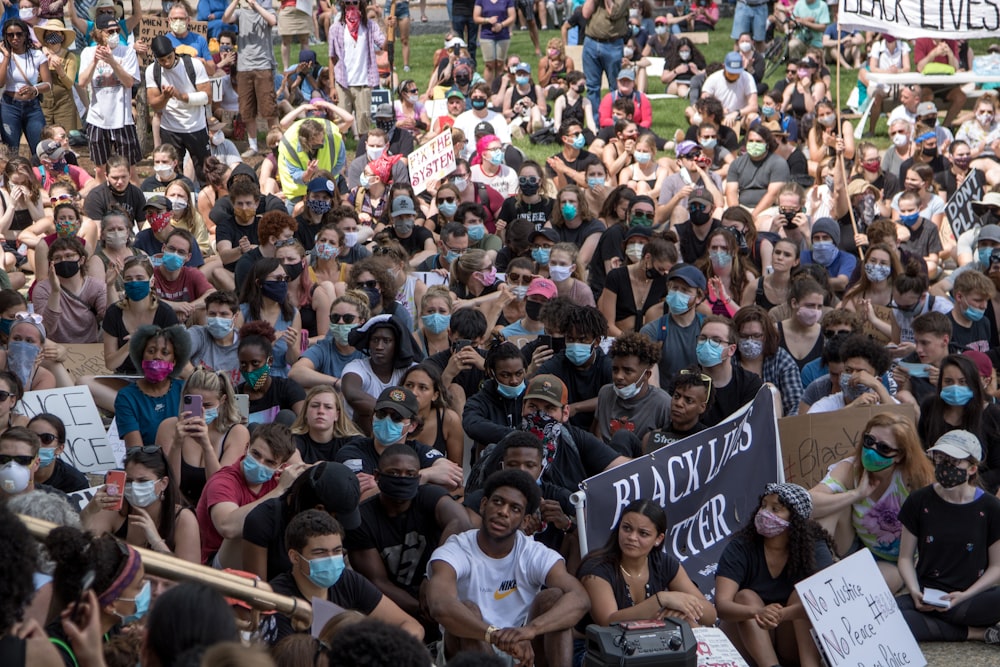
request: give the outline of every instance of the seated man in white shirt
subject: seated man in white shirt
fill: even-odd
[[[590,608],[590,601],[581,583],[567,572],[564,561],[558,553],[526,536],[520,529],[525,516],[533,514],[539,509],[541,493],[534,479],[523,470],[505,469],[495,473],[486,480],[480,511],[483,526],[451,537],[432,554],[428,569],[428,587],[426,596],[431,616],[444,628],[444,650],[448,659],[463,650],[486,652],[499,651],[512,656],[518,664],[533,664],[535,652],[545,655],[544,665],[567,665],[572,663],[572,628]]]
[[[855,334],[843,342],[840,355],[844,362],[844,368],[840,375],[839,383],[841,391],[825,397],[815,402],[808,410],[809,414],[834,411],[847,407],[883,405],[892,405],[900,403],[889,392],[881,380],[882,375],[888,371],[891,361],[889,351],[881,344],[863,334]]]
[[[710,75],[702,88],[702,97],[710,95],[718,99],[723,105],[725,112],[725,122],[730,125],[738,120],[748,129],[752,121],[758,117],[758,104],[757,85],[752,75],[744,69],[742,57],[738,52],[728,52],[724,61],[724,68]]]

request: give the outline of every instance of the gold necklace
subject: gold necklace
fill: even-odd
[[[627,571],[622,564],[620,564],[620,568],[623,574],[630,578],[636,578],[640,576],[641,576],[641,572],[637,574],[634,575]]]

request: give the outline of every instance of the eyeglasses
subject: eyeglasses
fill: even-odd
[[[849,330],[831,329],[829,330],[824,330],[823,332],[824,338],[829,339],[839,334],[849,334],[852,332]]]
[[[374,416],[377,419],[389,418],[395,423],[401,423],[405,418],[397,412],[388,408],[375,411]]]
[[[368,289],[378,289],[378,284],[377,280],[369,280],[367,281],[359,281],[357,284],[358,287]]]
[[[13,461],[22,466],[29,466],[34,460],[36,456],[28,455],[18,455],[0,454],[0,466],[8,464]]]
[[[899,454],[899,450],[884,442],[876,440],[874,436],[870,434],[863,434],[863,448],[876,451],[881,455],[888,458],[894,458]]]
[[[43,444],[48,445],[52,444],[57,441],[57,435],[48,433],[43,433],[41,434],[37,434],[40,440]]]
[[[760,341],[764,340],[764,334],[760,333],[761,334],[753,333],[746,334],[740,334],[740,338],[745,339]]]
[[[355,322],[358,318],[358,316],[354,314],[343,314],[331,313],[330,320],[332,324],[338,324],[342,322],[346,324],[351,324]]]
[[[296,243],[296,238],[290,238],[288,239],[280,240],[275,242],[275,249],[282,248],[291,246]]]
[[[726,340],[718,337],[710,337],[703,335],[699,335],[696,340],[699,343],[710,341],[719,345],[724,346],[732,344],[731,341]]]
[[[22,31],[18,31],[16,32],[9,32],[5,33],[5,36],[9,38],[19,38],[24,37],[25,33]]]
[[[540,178],[535,176],[522,176],[518,178],[520,186],[531,185],[538,185],[540,182]]]
[[[533,279],[532,274],[518,274],[508,273],[506,276],[506,283],[509,285],[530,285]]]
[[[189,252],[185,250],[181,250],[171,245],[163,246],[163,250],[168,253],[174,254],[183,257],[189,256]]]
[[[289,279],[287,275],[273,276],[266,278],[266,281],[279,282],[289,282]]]
[[[712,379],[709,375],[686,369],[683,369],[678,372],[679,375],[688,376],[694,376],[707,385],[709,394],[711,394],[712,383]]]
[[[387,255],[391,253],[391,249],[387,246],[375,246],[372,250],[372,255],[378,256]]]
[[[460,256],[465,254],[469,249],[467,248],[453,248],[444,243],[445,250],[450,253],[454,253]]]

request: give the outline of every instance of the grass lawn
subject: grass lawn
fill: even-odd
[[[443,35],[420,35],[410,37],[411,63],[411,72],[405,76],[413,78],[421,89],[425,87],[432,70],[432,60],[434,52],[443,46]],[[687,125],[683,112],[688,103],[686,99],[652,100],[653,116],[652,130],[661,137],[671,138],[676,129],[686,129]],[[732,18],[723,18],[719,22],[715,31],[711,34],[709,44],[698,46],[708,62],[721,62],[728,51],[732,50],[733,43],[729,36],[732,24]],[[514,30],[509,53],[519,55],[537,71],[538,58],[534,56],[534,50],[528,32]],[[529,158],[541,161],[556,152],[556,146],[534,146],[526,138],[515,142]],[[843,109],[850,94],[857,82],[857,71],[842,69],[840,76],[840,99],[839,108]],[[882,150],[890,145],[884,117],[879,123],[874,141]],[[991,40],[977,40],[971,43],[975,53],[984,53]],[[328,59],[325,44],[314,47],[320,60],[325,64]],[[548,39],[559,34],[557,30],[550,30],[539,34],[542,48]],[[662,92],[664,86],[658,81],[649,81],[649,92]],[[401,47],[397,41],[396,56],[399,77],[403,77],[400,52]],[[783,76],[784,70],[780,68],[767,82],[772,83]],[[293,62],[297,62],[298,46],[293,46]],[[837,89],[835,80],[830,91],[831,96],[836,96]],[[280,63],[280,53],[277,47],[274,51]],[[575,63],[578,70],[582,67],[582,63]],[[835,77],[837,72],[831,68]]]

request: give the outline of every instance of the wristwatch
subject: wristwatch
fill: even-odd
[[[492,645],[491,638],[493,633],[501,629],[497,626],[489,625],[485,632],[485,643]]]

